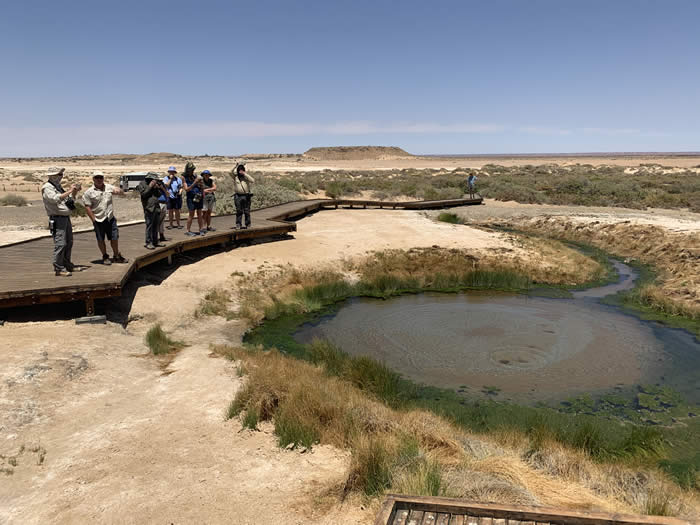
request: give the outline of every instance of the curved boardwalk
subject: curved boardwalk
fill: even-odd
[[[86,302],[87,313],[92,315],[94,299],[121,295],[122,288],[134,271],[161,259],[170,258],[175,254],[207,246],[263,237],[282,235],[296,230],[296,224],[288,220],[318,210],[342,207],[357,208],[418,209],[432,209],[475,204],[481,204],[481,198],[437,201],[391,202],[332,199],[323,199],[296,201],[252,211],[252,228],[245,230],[232,230],[234,222],[233,215],[212,216],[212,224],[217,230],[204,236],[188,237],[183,235],[183,230],[166,230],[166,236],[170,235],[165,247],[149,251],[144,248],[144,223],[120,226],[120,249],[131,262],[127,264],[102,265],[94,234],[90,231],[74,234],[73,263],[89,266],[85,271],[74,273],[72,277],[55,277],[51,262],[53,242],[49,236],[0,247],[0,308],[82,300]]]

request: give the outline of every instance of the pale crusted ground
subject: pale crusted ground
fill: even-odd
[[[135,320],[125,330],[117,324],[77,326],[70,321],[7,323],[1,328],[0,355],[0,455],[7,456],[0,465],[13,472],[0,478],[0,522],[24,523],[115,522],[153,522],[262,523],[280,521],[291,523],[371,523],[375,508],[362,509],[359,499],[328,507],[322,495],[343,481],[349,461],[347,453],[322,446],[303,454],[278,449],[270,429],[257,433],[241,430],[240,422],[224,420],[224,411],[241,381],[230,362],[209,357],[209,344],[240,340],[243,325],[239,321],[225,322],[218,317],[195,321],[191,315],[205,291],[226,281],[233,271],[247,272],[280,264],[321,264],[374,249],[417,246],[500,247],[507,241],[500,235],[434,222],[417,212],[377,210],[325,211],[302,220],[293,240],[260,244],[220,253],[179,268],[160,285],[139,287],[129,313]],[[177,338],[190,343],[163,372],[156,360],[146,356],[143,334],[157,319]],[[38,455],[44,450],[46,455],[40,465]]]
[[[125,522],[161,522],[256,523],[280,521],[291,523],[372,523],[374,508],[363,508],[360,500],[328,505],[327,491],[335,489],[344,478],[349,458],[345,452],[322,446],[306,454],[279,450],[268,428],[262,432],[242,431],[238,421],[224,421],[224,411],[241,381],[230,362],[210,357],[208,344],[241,340],[242,323],[215,318],[194,321],[192,314],[200,298],[209,289],[226,282],[232,272],[246,272],[278,265],[319,265],[375,249],[432,246],[514,250],[503,235],[436,222],[418,212],[379,210],[324,211],[300,221],[293,240],[259,244],[217,254],[178,268],[158,286],[140,286],[129,310],[133,319],[126,329],[114,324],[79,327],[69,321],[10,322],[0,328],[0,443],[1,467],[12,473],[0,474],[0,522],[22,523]],[[147,357],[142,335],[155,321],[189,344],[164,371],[154,359]],[[476,217],[499,209],[491,203],[487,206],[463,208],[458,213]]]

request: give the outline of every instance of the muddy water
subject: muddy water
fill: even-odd
[[[500,397],[521,402],[562,399],[586,392],[601,393],[615,389],[626,389],[641,383],[666,384],[681,392],[689,401],[700,402],[700,344],[690,333],[642,321],[615,308],[599,304],[598,298],[633,286],[635,276],[628,266],[617,264],[621,279],[613,285],[576,292],[574,299],[554,299],[490,293],[446,294],[426,294],[399,297],[391,300],[354,299],[346,302],[336,314],[317,323],[303,325],[294,336],[298,341],[308,342],[315,338],[328,339],[352,355],[369,355],[382,361],[405,376],[423,383],[449,388],[479,390],[486,385],[498,387],[502,392]]]

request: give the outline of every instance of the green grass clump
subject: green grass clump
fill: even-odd
[[[158,355],[167,354],[178,350],[184,347],[184,343],[177,341],[171,339],[158,323],[150,328],[146,334],[145,339],[146,344],[154,355]]]
[[[463,221],[457,214],[444,212],[438,215],[438,220],[442,222],[453,224],[461,224]]]
[[[26,206],[28,203],[27,199],[23,196],[18,195],[14,194],[9,194],[0,198],[0,206],[18,206],[16,207]]]

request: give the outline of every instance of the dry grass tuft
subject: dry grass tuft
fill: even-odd
[[[321,443],[351,450],[352,456],[343,493],[360,493],[371,497],[389,491],[428,495],[442,495],[494,502],[550,505],[574,509],[591,509],[642,513],[651,511],[683,516],[697,516],[700,512],[700,503],[696,494],[682,490],[658,471],[642,467],[632,468],[612,463],[596,463],[585,454],[557,443],[539,440],[535,449],[530,437],[512,431],[495,436],[476,436],[460,429],[434,414],[419,410],[394,410],[379,402],[349,382],[329,375],[322,367],[282,355],[276,351],[249,350],[220,346],[213,351],[243,363],[247,372],[246,382],[232,402],[228,417],[242,417],[245,424],[253,429],[258,421],[273,420],[280,445],[292,444],[307,446]]]

